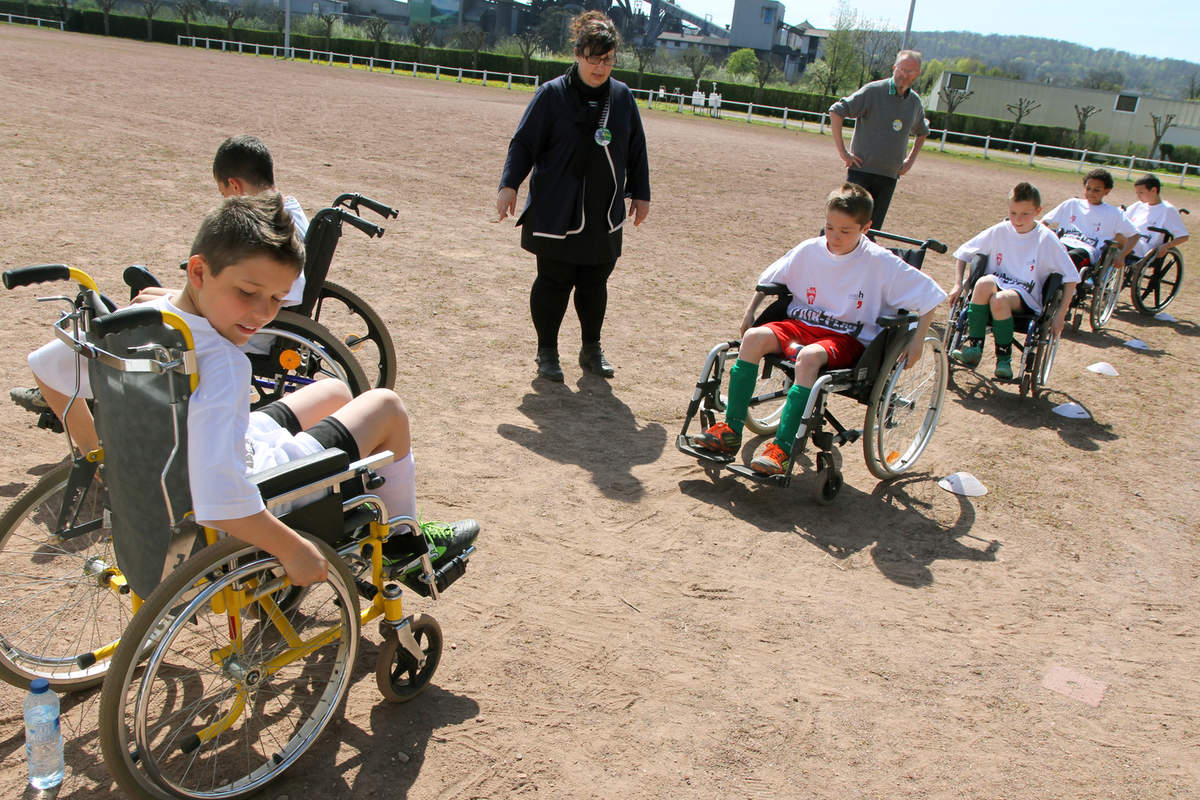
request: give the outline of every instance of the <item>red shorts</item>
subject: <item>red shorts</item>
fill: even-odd
[[[833,369],[853,366],[865,350],[864,345],[852,336],[808,325],[798,321],[789,319],[781,321],[766,323],[765,327],[771,330],[778,339],[784,356],[793,360],[800,349],[810,344],[816,344],[822,347],[828,355],[828,367]]]

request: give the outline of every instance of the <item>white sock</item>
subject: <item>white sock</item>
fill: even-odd
[[[411,449],[405,456],[376,470],[379,476],[385,479],[385,483],[376,492],[385,503],[388,517],[409,516],[416,520],[415,464]]]

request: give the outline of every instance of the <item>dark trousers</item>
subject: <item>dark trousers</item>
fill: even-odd
[[[872,229],[883,230],[883,225],[898,179],[854,169],[848,169],[846,180],[861,186],[871,194],[874,202],[874,209],[872,217]]]
[[[530,293],[530,310],[540,348],[557,348],[558,334],[573,288],[575,308],[580,322],[582,344],[599,343],[607,304],[607,281],[615,266],[615,262],[589,265],[576,264],[537,256],[537,275]]]

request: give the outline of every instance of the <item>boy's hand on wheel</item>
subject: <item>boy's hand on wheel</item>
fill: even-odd
[[[280,560],[292,584],[296,586],[304,586],[323,581],[327,578],[329,564],[314,544],[306,539],[299,538],[294,547],[286,556],[281,556]]]
[[[921,360],[924,349],[924,338],[917,340],[906,349],[905,356],[905,362],[904,369],[906,370],[911,368]]]

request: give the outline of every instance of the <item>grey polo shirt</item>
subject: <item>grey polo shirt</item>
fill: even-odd
[[[907,153],[909,135],[927,136],[929,131],[920,97],[911,88],[903,98],[897,91],[893,78],[867,83],[854,93],[834,103],[828,111],[856,120],[850,145],[850,153],[863,159],[862,171],[896,178]]]

